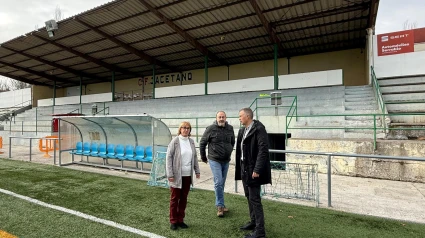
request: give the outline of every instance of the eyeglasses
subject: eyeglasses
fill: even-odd
[[[189,130],[191,128],[189,127],[181,127],[181,129],[184,129]]]

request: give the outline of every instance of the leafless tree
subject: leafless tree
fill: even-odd
[[[409,20],[406,20],[403,24],[403,29],[406,30],[416,29],[417,28],[417,24],[416,20],[415,22],[409,22]]]
[[[9,85],[7,84],[7,80],[3,79],[0,79],[0,92],[10,91]]]
[[[12,90],[17,90],[31,87],[31,85],[24,82],[18,81],[13,79],[9,79],[9,89]]]
[[[60,7],[58,6],[56,6],[54,16],[54,20],[58,22],[59,21],[63,19],[64,19],[64,14],[62,12]]]

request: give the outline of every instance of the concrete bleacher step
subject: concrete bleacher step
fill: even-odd
[[[345,102],[363,102],[374,101],[375,99],[375,97],[373,96],[357,96],[355,97],[347,97],[345,98]]]
[[[425,84],[420,84],[422,85],[404,85],[385,87],[381,87],[381,91],[383,95],[388,94],[406,93],[417,92],[425,92]]]
[[[355,105],[347,105],[345,106],[346,112],[350,113],[350,109],[351,111],[368,110],[375,110],[377,109],[377,105],[376,104],[364,103],[365,104]]]
[[[391,120],[391,123],[425,123],[425,115],[392,115],[390,116]]]
[[[374,139],[374,135],[373,133],[357,132],[345,132],[343,138],[352,139]],[[382,139],[386,137],[385,133],[381,132],[380,132],[376,134],[376,138],[378,139]]]
[[[366,100],[360,100],[356,101],[345,101],[344,104],[346,107],[349,106],[347,107],[352,106],[358,106],[369,105],[371,104],[370,101]]]
[[[345,92],[345,97],[355,97],[360,95],[363,96],[373,96],[374,94],[374,92],[370,90],[366,90],[354,91],[350,90]]]
[[[398,112],[403,113],[401,112],[408,113],[425,113],[425,102],[423,103],[409,103],[391,104],[386,104],[387,110],[392,113]]]
[[[425,77],[423,76],[419,76],[421,77],[406,77],[400,78],[382,79],[378,79],[378,82],[380,86],[394,85],[411,84],[421,83],[425,83]]]

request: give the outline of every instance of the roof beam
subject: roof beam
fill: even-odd
[[[55,77],[55,76],[33,70],[23,67],[10,63],[0,60],[0,63],[7,66],[17,69],[21,71],[22,71],[45,78],[49,80],[59,82],[66,83],[70,83],[69,81],[59,78]]]
[[[273,23],[271,23],[272,27],[276,27],[277,26],[290,24],[314,19],[319,18],[335,15],[341,14],[354,11],[360,10],[364,10],[368,8],[368,5],[363,3],[358,3],[360,4],[356,4],[346,7],[342,7],[340,8],[323,11],[319,13],[315,13],[292,18],[288,19],[284,19],[280,21],[277,21]]]
[[[219,63],[223,65],[227,65],[227,63],[218,57],[204,46],[183,30],[173,22],[166,17],[155,8],[149,4],[148,4],[146,0],[139,0],[140,3],[147,8],[161,20],[175,31],[181,36],[189,43],[202,53],[202,54],[207,56],[213,60],[218,61]]]
[[[369,17],[367,25],[368,28],[372,28],[370,27],[374,26],[376,19],[376,15],[374,13],[375,7],[376,5],[376,9],[378,9],[379,3],[379,1],[377,0],[372,0],[370,1],[369,12]],[[375,18],[375,22],[374,20]]]
[[[26,57],[40,62],[44,64],[49,65],[62,70],[73,74],[77,76],[81,76],[94,79],[97,79],[97,77],[93,75],[78,71],[71,68],[66,67],[57,63],[53,62],[43,59],[40,57],[33,56],[29,54],[22,52],[16,50],[6,46],[2,45],[1,47],[2,47],[17,54],[20,54]]]
[[[92,62],[112,71],[119,72],[126,74],[134,75],[134,76],[138,77],[141,75],[138,75],[132,72],[107,63],[90,56],[86,54],[84,54],[80,52],[70,48],[51,40],[46,39],[42,37],[35,34],[32,36],[34,36],[39,39],[49,43],[55,46],[78,56]]]
[[[283,54],[285,50],[283,46],[281,44],[280,40],[277,36],[274,29],[271,26],[269,22],[265,17],[257,3],[256,0],[249,0],[250,3],[256,13],[262,24],[264,28],[268,34],[270,39],[272,43],[277,44],[279,51]]]
[[[19,76],[15,76],[7,73],[0,72],[0,75],[19,81],[33,85],[48,86],[50,87],[52,85],[50,85],[43,83],[30,80]]]
[[[164,63],[160,61],[129,45],[102,31],[90,25],[82,20],[78,18],[75,18],[76,21],[100,35],[109,40],[113,42],[117,45],[123,48],[129,52],[135,55],[151,64],[153,64],[166,68],[170,69],[173,72],[179,72],[179,70]]]

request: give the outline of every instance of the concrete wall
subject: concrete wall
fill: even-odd
[[[286,150],[305,151],[328,152],[360,154],[371,154],[396,156],[419,157],[423,158],[425,151],[425,141],[377,141],[377,151],[373,151],[373,140],[360,141],[354,140],[349,141],[333,140],[301,139],[290,139]],[[376,159],[372,158],[338,157],[332,157],[332,173],[336,174],[352,176],[369,177],[394,180],[425,182],[425,162],[404,161]],[[286,158],[287,162],[304,163],[311,163],[319,165],[319,172],[326,173],[327,169],[327,156],[304,155],[288,154]]]
[[[425,69],[424,65],[425,59],[425,51],[419,51],[408,53],[399,54],[383,56],[377,56],[377,36],[374,36],[373,42],[374,52],[374,68],[377,78],[394,77],[404,76],[421,75],[425,75]],[[415,50],[419,50],[425,48],[423,43],[415,45]]]
[[[289,59],[285,58],[278,59],[278,74],[283,75],[313,72],[341,69],[343,72],[343,83],[345,86],[356,85],[368,85],[365,54],[361,49],[348,50],[293,57]],[[208,82],[211,83],[236,80],[263,77],[267,78],[273,75],[273,60],[265,60],[261,61],[227,66],[214,67],[208,69]],[[172,73],[164,75],[156,75],[157,80],[155,86],[157,89],[182,85],[197,84],[203,84],[205,81],[205,74],[204,69],[198,69],[179,73]],[[134,78],[115,82],[115,92],[136,93],[152,94],[153,83],[151,75],[144,78]],[[87,95],[111,92],[111,82],[105,82],[103,83],[91,84],[83,87],[82,94]],[[53,94],[51,89],[36,89],[34,100],[51,98]],[[57,92],[57,97],[70,96],[78,96],[78,87],[73,87],[65,90],[61,93]],[[286,82],[279,85],[284,88],[290,88]],[[243,91],[245,90],[233,89],[231,91]],[[196,92],[192,95],[196,95],[201,92]],[[43,88],[38,85],[37,88]],[[311,87],[315,86],[314,82]]]
[[[1,92],[0,95],[0,108],[5,108],[12,107],[16,105],[21,104],[28,101],[31,101],[31,92],[32,94],[31,88],[27,88],[25,89],[17,90],[13,91]],[[27,105],[31,104],[31,102],[24,104]]]
[[[364,50],[358,49],[351,49],[353,50],[348,50],[325,53],[317,54],[295,57],[290,59],[290,74],[299,73],[303,73],[308,72],[329,70],[338,69],[342,69],[344,73],[344,86],[368,85],[367,76],[365,69],[365,54]]]
[[[279,75],[279,89],[303,88],[310,87],[330,86],[341,85],[343,84],[343,74],[342,70],[331,70],[329,71],[312,72],[306,73],[283,75]],[[274,86],[274,76],[267,76],[265,77],[249,78],[236,80],[215,82],[209,83],[207,85],[208,94],[214,94],[238,92],[260,91],[265,90],[273,90]],[[192,84],[157,88],[155,92],[155,97],[159,98],[184,96],[205,95],[205,83],[199,83],[197,84]]]
[[[81,101],[82,103],[103,102],[111,102],[112,100],[112,94],[113,93],[109,92],[108,93],[104,93],[89,95],[84,95],[81,97]],[[55,99],[55,105],[63,105],[78,104],[80,103],[80,96],[71,96],[67,97],[59,97]],[[50,98],[46,99],[42,99],[38,100],[37,105],[40,106],[52,106],[53,104],[53,98]]]

